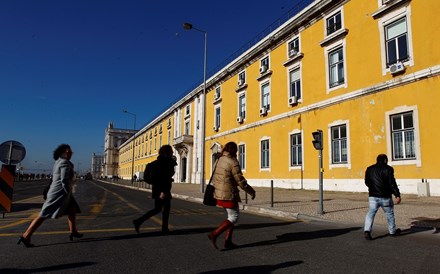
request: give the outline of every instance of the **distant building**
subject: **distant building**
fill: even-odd
[[[95,178],[99,178],[103,177],[104,163],[104,156],[102,155],[98,155],[94,153],[92,159],[91,173],[94,179]]]
[[[106,129],[105,136],[104,156],[103,163],[103,177],[113,178],[114,176],[118,176],[119,149],[119,146],[128,140],[135,132],[134,130],[124,129],[120,129],[114,128],[113,122],[110,122]]]

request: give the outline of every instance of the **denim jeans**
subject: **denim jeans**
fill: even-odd
[[[368,231],[371,232],[373,225],[375,216],[380,206],[384,211],[386,215],[388,226],[388,230],[390,234],[395,234],[396,230],[395,220],[394,213],[394,204],[392,198],[369,197],[369,210],[366,216],[365,220],[364,231]]]

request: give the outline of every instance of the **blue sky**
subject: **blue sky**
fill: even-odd
[[[202,32],[183,30],[182,23],[189,22],[198,28],[208,32],[208,72],[212,71],[243,46],[252,41],[263,31],[295,7],[299,1],[276,0],[270,3],[262,0],[244,1],[202,1],[94,0],[1,0],[0,5],[0,108],[1,112],[0,133],[0,143],[10,140],[18,141],[25,146],[27,153],[22,165],[26,168],[49,172],[53,163],[52,152],[60,143],[69,143],[74,151],[72,162],[81,170],[90,169],[92,153],[103,154],[105,129],[111,120],[117,128],[133,128],[133,116],[122,113],[124,109],[136,114],[138,129],[179,99],[203,79],[203,57],[204,37]]]

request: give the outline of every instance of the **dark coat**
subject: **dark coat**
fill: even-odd
[[[164,155],[159,155],[156,161],[158,162],[153,166],[154,181],[152,187],[152,198],[154,199],[159,198],[161,193],[164,192],[167,198],[171,199],[171,194],[172,182],[174,181],[173,176],[175,172],[174,168],[177,164],[175,160],[172,157]]]
[[[367,168],[365,175],[365,183],[369,190],[369,197],[391,198],[393,193],[395,197],[400,197],[400,192],[395,179],[394,174],[394,169],[390,166],[384,163],[377,163]]]

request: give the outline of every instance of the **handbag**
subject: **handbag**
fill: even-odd
[[[210,182],[206,187],[204,195],[203,204],[209,206],[216,206],[217,202],[216,198],[214,196],[215,188]]]
[[[217,204],[217,199],[214,197],[215,187],[211,184],[214,172],[215,172],[216,166],[218,162],[218,159],[214,167],[214,169],[211,175],[209,182],[206,187],[203,200],[203,204],[209,206],[216,206]]]

